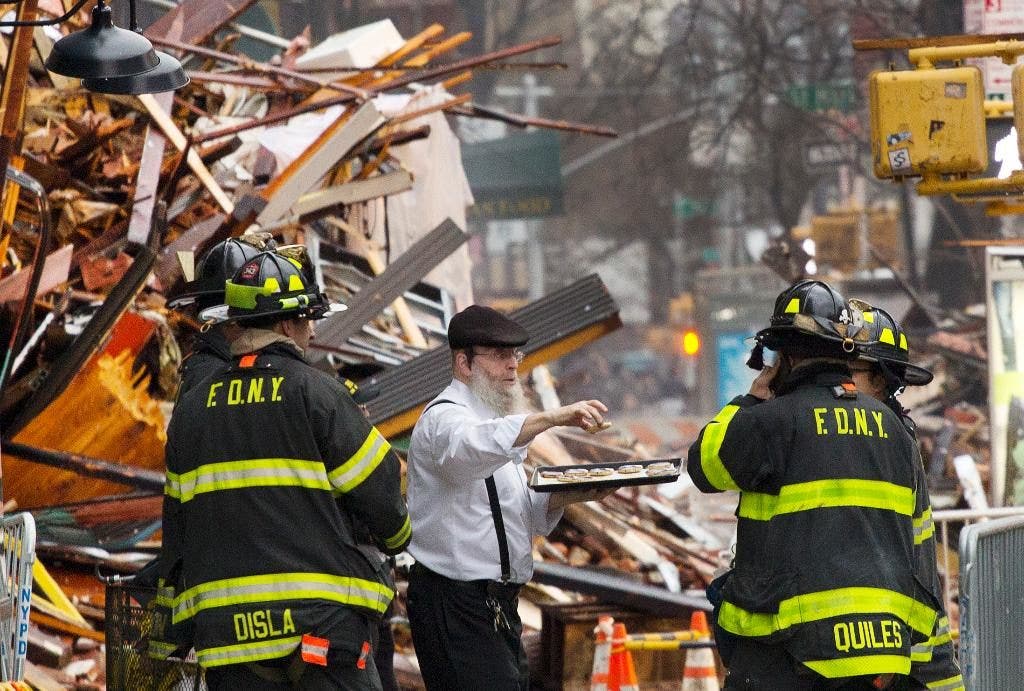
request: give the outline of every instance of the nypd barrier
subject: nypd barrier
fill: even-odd
[[[35,555],[35,524],[31,513],[23,512],[0,517],[0,533],[3,545],[3,558],[0,562],[0,682],[20,682],[24,673],[33,573],[32,568]]]
[[[960,661],[966,687],[972,691],[1000,691],[1020,687],[1024,674],[1024,657],[1021,653],[1021,643],[1024,639],[1024,559],[1024,516],[1017,515],[973,524],[964,528],[960,534]]]

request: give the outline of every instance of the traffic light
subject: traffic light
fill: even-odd
[[[691,358],[696,356],[700,353],[701,345],[701,341],[700,336],[696,329],[688,328],[678,334],[678,352],[683,355]]]
[[[976,66],[935,69],[931,68],[900,71],[874,71],[869,76],[869,100],[871,120],[871,135],[874,173],[879,178],[899,178],[909,176],[980,173],[988,167],[988,150],[985,133],[984,89],[982,73]]]

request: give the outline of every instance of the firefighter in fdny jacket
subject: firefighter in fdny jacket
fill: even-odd
[[[340,382],[307,364],[301,356],[312,336],[312,320],[324,316],[328,307],[308,263],[270,251],[246,261],[225,285],[226,317],[243,327],[231,345],[231,359],[179,398],[168,431],[161,565],[165,576],[157,599],[172,611],[173,633],[188,636],[211,689],[381,689],[370,648],[371,633],[394,595],[377,568],[355,544],[354,523],[364,526],[383,552],[394,555],[406,546],[412,531],[399,486],[399,462],[384,438],[367,421]],[[181,637],[165,645],[181,645]]]
[[[942,604],[942,591],[937,569],[935,529],[923,462],[919,454],[912,460],[916,478],[916,502],[914,516],[914,542],[918,567],[917,576],[921,583],[928,587],[939,606],[939,613],[933,633],[928,641],[912,649],[911,688],[963,691],[964,685],[953,647],[948,617]],[[933,380],[932,372],[910,363],[908,338],[898,323],[887,311],[855,299],[850,301],[852,308],[863,313],[868,343],[857,344],[858,359],[850,367],[853,380],[859,390],[884,402],[899,415],[909,434],[916,436],[915,425],[897,397],[908,386],[925,386]]]
[[[915,579],[914,521],[915,502],[914,443],[891,408],[855,389],[849,369],[864,328],[861,314],[851,311],[844,297],[824,282],[809,280],[796,283],[778,296],[769,327],[758,333],[754,360],[763,346],[779,352],[778,364],[762,369],[747,394],[735,398],[706,425],[688,452],[688,472],[699,489],[706,492],[740,490],[736,552],[732,570],[709,586],[723,658],[729,668],[726,689],[844,689],[899,688],[907,683],[913,647],[930,640],[939,614],[931,593]]]

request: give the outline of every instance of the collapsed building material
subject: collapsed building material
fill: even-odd
[[[315,341],[311,343],[311,350],[329,350],[337,347],[345,340],[356,333],[387,305],[411,288],[431,269],[466,241],[467,234],[449,219],[424,237],[409,251],[405,252],[382,273],[359,291],[343,313],[328,317],[318,327]]]

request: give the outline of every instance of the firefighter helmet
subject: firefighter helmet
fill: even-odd
[[[811,355],[853,357],[857,341],[865,337],[862,315],[851,307],[839,292],[823,281],[808,279],[798,282],[781,292],[776,299],[769,327],[756,334],[758,344],[773,350]]]
[[[850,300],[851,308],[862,311],[867,333],[867,342],[858,344],[858,359],[878,364],[887,369],[899,381],[900,385],[926,385],[932,381],[933,375],[930,371],[909,362],[909,348],[906,335],[894,318],[886,311],[859,300]]]
[[[273,247],[273,241],[257,236],[243,236],[238,238],[230,238],[215,245],[203,255],[196,268],[195,278],[184,285],[182,291],[168,300],[167,306],[175,310],[195,303],[202,310],[223,302],[226,281],[232,277],[238,268],[261,252]]]
[[[225,284],[226,320],[242,321],[274,316],[280,319],[298,318],[317,319],[324,317],[331,309],[326,296],[320,292],[309,268],[296,259],[283,256],[274,251],[264,251],[242,265]]]

